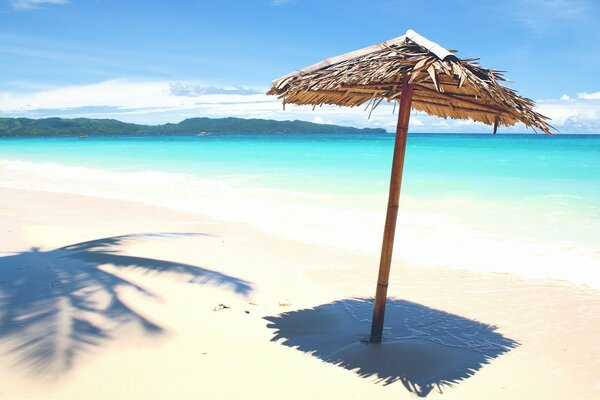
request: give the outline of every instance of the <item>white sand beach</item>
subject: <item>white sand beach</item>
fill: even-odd
[[[59,0],[8,0],[0,3],[0,400],[127,400],[166,399],[250,400],[551,399],[600,400],[600,86],[597,77],[600,28],[600,0],[444,1],[306,1],[299,0],[142,2]]]
[[[133,202],[40,191],[0,188],[0,398],[80,399],[85,398],[132,398],[399,399],[419,396],[453,398],[600,398],[600,341],[600,293],[595,289],[556,280],[523,278],[512,275],[410,265],[401,255],[394,258],[384,341],[380,346],[361,342],[369,334],[371,305],[378,262],[377,254],[300,241],[258,230],[248,224],[150,206]]]

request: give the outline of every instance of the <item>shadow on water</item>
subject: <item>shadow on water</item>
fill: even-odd
[[[158,297],[146,288],[99,267],[109,264],[120,270],[136,269],[149,273],[167,273],[186,278],[192,283],[226,287],[243,296],[247,296],[252,289],[250,282],[197,266],[163,260],[119,254],[119,245],[136,240],[186,236],[203,236],[191,233],[177,234],[164,233],[115,236],[71,245],[48,251],[42,251],[36,248],[0,258],[0,339],[11,354],[35,372],[58,373],[68,371],[81,353],[100,346],[105,342],[117,336],[123,327],[134,325],[145,335],[161,335],[165,330],[132,308],[120,298],[119,291],[128,288],[154,298]]]
[[[383,344],[367,344],[370,331],[370,321],[373,304],[370,300],[356,298],[340,300],[313,308],[294,311],[266,318],[270,323],[268,327],[277,330],[272,340],[307,353],[324,361],[354,371],[361,377],[370,378],[385,385],[401,381],[408,391],[425,398],[434,388],[441,393],[444,386],[451,386],[471,376],[495,358],[518,346],[517,342],[496,332],[497,327],[417,304],[401,300],[388,300]]]

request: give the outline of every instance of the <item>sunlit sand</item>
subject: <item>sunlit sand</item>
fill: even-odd
[[[462,398],[574,398],[599,397],[597,357],[600,349],[596,339],[600,326],[600,296],[596,290],[559,281],[518,278],[511,275],[413,266],[399,258],[394,263],[384,341],[381,345],[368,344],[376,254],[302,242],[259,231],[245,223],[230,222],[123,201],[13,189],[0,189],[0,206],[3,254],[0,259],[0,344],[1,396],[8,398],[380,398],[409,398],[415,396]]]

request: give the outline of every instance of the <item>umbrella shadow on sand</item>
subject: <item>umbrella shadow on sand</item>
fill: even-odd
[[[269,328],[277,329],[272,340],[307,353],[324,361],[354,371],[361,377],[372,378],[378,383],[386,385],[399,381],[411,392],[424,398],[435,388],[441,393],[444,386],[452,386],[473,375],[492,360],[518,346],[517,342],[496,332],[497,327],[417,304],[401,300],[388,300],[383,341],[379,344],[368,344],[373,304],[371,300],[355,298],[340,300],[308,309],[298,310],[267,318]]]
[[[0,344],[33,372],[59,374],[70,369],[80,354],[98,347],[122,333],[125,327],[136,327],[144,335],[156,336],[165,332],[164,328],[144,316],[121,299],[119,292],[124,289],[132,289],[151,298],[159,298],[156,294],[137,284],[101,267],[110,264],[118,270],[140,270],[146,273],[165,273],[185,278],[191,283],[206,285],[223,286],[243,296],[248,295],[252,288],[249,282],[198,266],[156,259],[123,255],[119,251],[119,246],[127,242],[139,240],[186,236],[202,236],[194,233],[175,234],[162,233],[115,236],[71,245],[48,251],[42,251],[36,248],[0,258]]]

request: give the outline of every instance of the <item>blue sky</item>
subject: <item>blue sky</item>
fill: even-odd
[[[302,107],[290,107],[284,113],[276,100],[263,96],[272,79],[325,58],[399,36],[410,28],[447,48],[458,49],[460,57],[480,57],[482,65],[508,71],[507,75],[520,93],[537,101],[540,110],[553,118],[553,124],[563,133],[600,132],[600,0],[419,1],[237,0],[208,1],[66,0],[0,0],[0,116],[66,116],[109,117],[134,122],[151,123],[174,122],[192,116],[231,116],[310,120],[360,126],[382,126],[390,129],[395,125],[390,106],[380,107],[369,120],[362,109],[323,108],[315,111]],[[415,113],[411,129],[418,131],[489,131],[488,127],[464,121],[442,120]],[[525,131],[521,126],[508,131]]]

